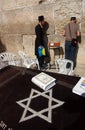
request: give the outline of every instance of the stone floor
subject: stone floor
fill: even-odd
[[[85,65],[77,65],[77,67],[75,68],[74,73],[75,76],[79,76],[79,77],[85,77]],[[58,69],[57,70],[55,65],[51,65],[51,67],[49,68],[48,67],[46,69],[43,69],[43,71],[50,71],[51,72],[57,73],[58,72]],[[4,64],[2,65],[2,64],[0,64],[0,69],[1,69],[1,67],[4,67]],[[1,63],[1,62],[0,62]]]
[[[76,67],[74,71],[74,75],[80,77],[85,77],[85,66],[84,65],[80,65]],[[49,69],[44,69],[44,71],[47,71],[57,73],[58,71],[58,69],[56,69],[55,65],[51,65],[51,68]]]
[[[75,69],[75,74],[80,76],[81,77],[85,77],[85,65],[77,65],[77,67]]]

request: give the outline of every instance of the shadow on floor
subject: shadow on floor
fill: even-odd
[[[6,46],[3,44],[1,40],[0,41],[0,53],[3,52],[7,51],[6,50]]]

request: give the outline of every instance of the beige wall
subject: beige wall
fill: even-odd
[[[85,8],[84,10],[85,6],[83,0],[33,0],[0,0],[0,32],[1,42],[3,46],[4,49],[4,45],[7,51],[11,51],[16,53],[20,50],[22,50],[27,53],[32,57],[34,57],[34,51],[35,37],[35,33],[34,29],[36,24],[38,23],[37,18],[39,15],[43,15],[45,16],[45,20],[49,23],[49,28],[47,33],[49,34],[49,41],[55,41],[55,42],[59,40],[61,42],[61,46],[63,47],[64,50],[64,38],[62,37],[62,33],[64,25],[68,22],[71,16],[76,16],[81,28],[82,38],[82,42],[79,46],[78,54],[77,59],[77,63],[80,64],[85,65],[85,60],[82,59],[85,57],[85,51],[84,53],[85,47],[85,43],[84,45],[85,39]]]

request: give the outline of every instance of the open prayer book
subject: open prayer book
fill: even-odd
[[[77,83],[72,90],[72,92],[81,96],[85,97],[85,77],[81,77],[79,81]]]
[[[42,89],[46,91],[55,85],[56,84],[55,80],[56,82],[56,79],[49,75],[43,72],[42,72],[38,74],[32,78],[32,82]]]

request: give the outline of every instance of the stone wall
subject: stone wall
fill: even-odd
[[[2,48],[4,48],[8,51],[11,51],[16,53],[20,50],[22,50],[27,53],[32,57],[36,56],[34,54],[35,35],[35,26],[38,22],[37,18],[38,18],[39,15],[44,15],[45,19],[49,24],[49,28],[47,32],[49,34],[48,37],[49,42],[53,42],[60,41],[61,45],[63,48],[64,50],[64,38],[62,35],[63,28],[64,26],[69,20],[71,16],[76,16],[78,21],[80,25],[82,37],[82,42],[79,46],[79,49],[77,59],[78,64],[82,64],[85,65],[85,60],[84,62],[83,57],[85,57],[84,48],[85,50],[85,43],[84,45],[85,39],[84,35],[85,31],[85,17],[84,13],[85,13],[84,7],[85,9],[85,4],[84,0],[33,0],[0,0],[0,33]]]

